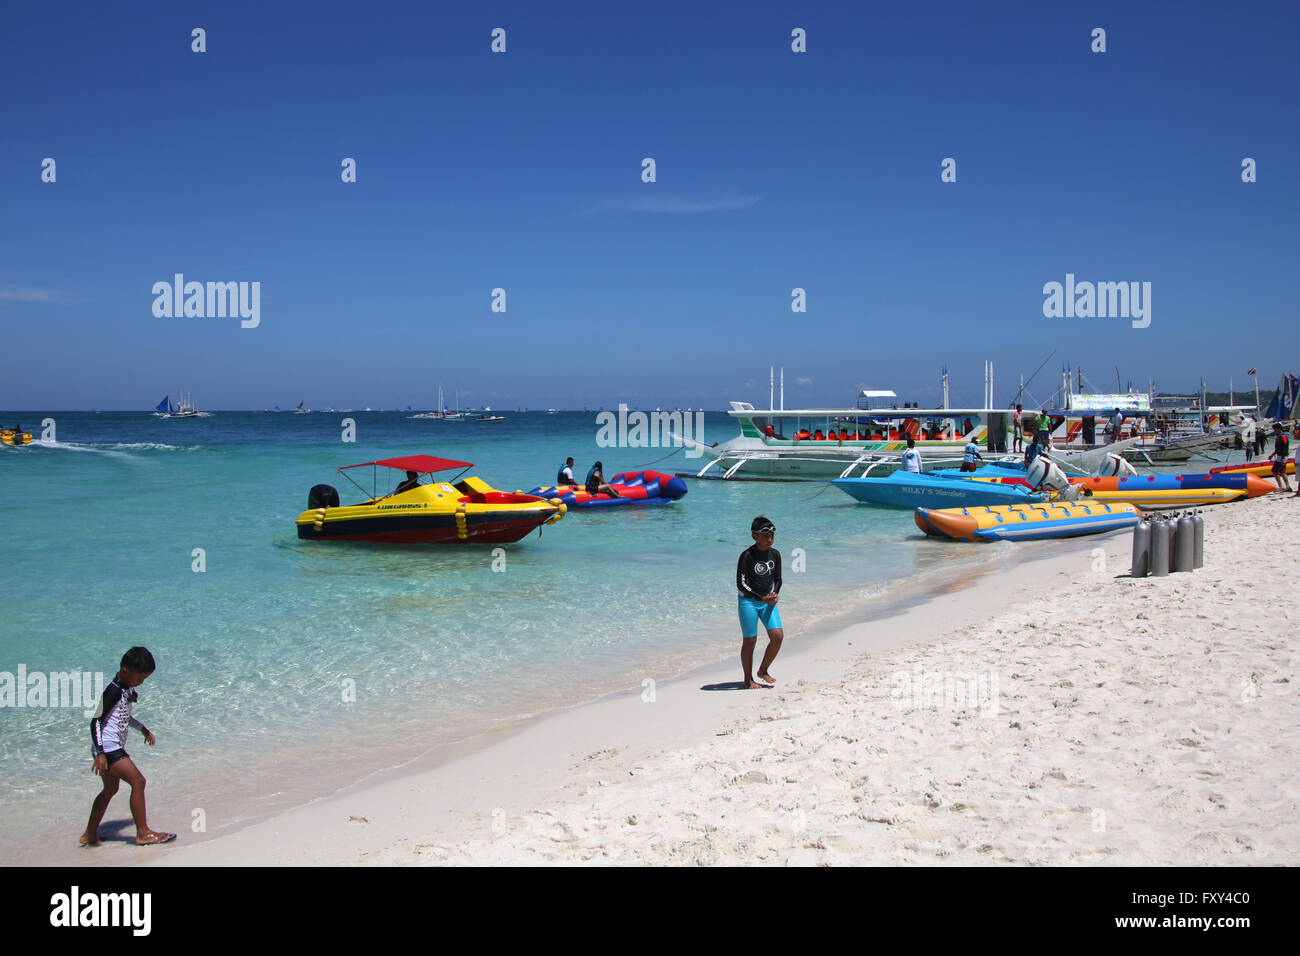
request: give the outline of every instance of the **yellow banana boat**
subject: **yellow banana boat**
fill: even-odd
[[[4,429],[0,431],[0,442],[6,445],[17,446],[26,445],[32,443],[33,437],[30,432],[22,431],[15,429]]]
[[[1130,503],[1144,509],[1165,509],[1224,503],[1246,498],[1249,494],[1245,489],[1200,488],[1196,489],[1159,489],[1087,490],[1088,500],[1112,503]]]
[[[960,540],[1031,540],[1091,535],[1130,528],[1140,520],[1141,512],[1130,503],[1077,502],[983,506],[949,509],[916,509],[914,521],[925,534]]]

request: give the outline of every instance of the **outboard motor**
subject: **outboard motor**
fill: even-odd
[[[1039,455],[1028,465],[1026,479],[1034,491],[1047,492],[1060,499],[1070,501],[1076,500],[1082,495],[1082,487],[1071,484],[1062,469],[1054,462],[1043,455]]]
[[[334,487],[326,484],[317,484],[310,489],[307,510],[313,510],[321,508],[339,507],[340,501],[337,491]]]
[[[1134,475],[1138,473],[1133,465],[1120,455],[1111,453],[1098,469],[1098,476],[1103,477],[1126,475]]]

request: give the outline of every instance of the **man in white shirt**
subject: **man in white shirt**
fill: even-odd
[[[902,470],[918,474],[922,473],[922,461],[920,453],[915,448],[915,439],[910,436],[907,439],[907,450],[901,455],[901,464]]]

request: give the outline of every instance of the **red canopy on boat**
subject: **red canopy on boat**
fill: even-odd
[[[424,473],[430,473],[472,467],[472,464],[428,455],[413,455],[404,457],[380,460],[342,467],[339,470],[376,465],[400,470]]]

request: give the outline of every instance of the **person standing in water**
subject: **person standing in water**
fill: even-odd
[[[751,524],[751,535],[755,544],[740,554],[736,572],[736,586],[738,593],[738,610],[742,633],[741,660],[746,690],[775,686],[769,670],[782,645],[784,633],[777,605],[782,582],[780,553],[772,547],[775,532],[774,525],[763,516],[757,516]],[[757,674],[753,674],[753,658],[760,621],[766,630],[768,643]]]
[[[921,454],[915,449],[915,439],[910,436],[907,439],[907,450],[902,453],[900,465],[903,471],[920,474],[923,470]]]

